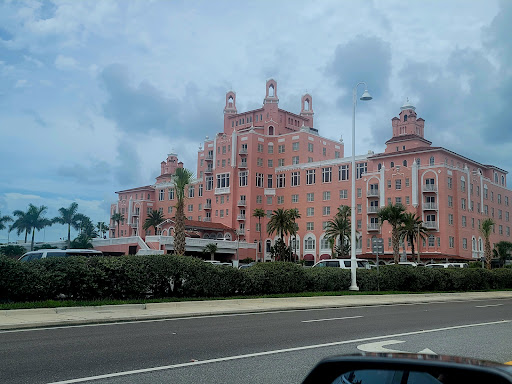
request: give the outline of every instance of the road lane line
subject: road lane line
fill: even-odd
[[[233,317],[258,315],[315,311],[338,310],[384,307],[407,306],[440,304],[463,303],[478,301],[490,301],[486,299],[472,299],[470,300],[461,300],[439,301],[411,303],[383,304],[352,306],[336,306],[320,308],[293,309],[287,310],[270,310],[258,312],[235,313],[225,314],[220,314],[189,316],[170,318],[139,320],[128,320],[130,321],[115,320],[111,322],[87,324],[56,326],[39,327],[19,329],[0,330],[0,334],[7,333],[28,332],[35,331],[52,330],[72,328],[79,328],[120,325],[158,322],[203,319],[210,318]],[[511,300],[511,298],[499,298],[494,300]]]
[[[48,383],[49,384],[71,384],[117,377],[174,369],[221,362],[264,356],[282,353],[299,351],[329,347],[375,340],[398,337],[445,331],[491,325],[504,324],[512,322],[512,320],[503,320],[491,322],[470,324],[433,329],[407,332],[403,333],[378,336],[349,340],[312,345],[282,349],[239,355],[190,362],[156,367],[126,371],[87,377],[66,380]]]
[[[490,305],[486,305],[474,306],[477,308],[494,307],[501,306],[504,304],[488,304]]]
[[[350,319],[361,318],[364,316],[350,316],[346,317],[332,318],[320,319],[308,320],[300,321],[303,323],[319,322],[337,320],[341,320]]]

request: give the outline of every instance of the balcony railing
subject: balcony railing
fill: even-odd
[[[379,190],[375,189],[370,189],[368,190],[367,191],[367,197],[372,197],[379,196]]]
[[[209,209],[213,208],[212,207],[211,203],[206,203],[204,206],[205,211],[206,210]]]
[[[239,206],[246,206],[246,200],[239,200],[237,204]]]
[[[137,221],[135,222],[130,223],[130,226],[133,228],[137,228],[139,226],[139,222]]]
[[[437,192],[438,188],[437,189],[437,185],[433,184],[425,184],[427,185],[423,185],[423,192]]]
[[[203,222],[211,222],[211,217],[204,217],[203,220]]]
[[[367,226],[368,231],[378,231],[380,228],[380,224],[378,223],[368,223],[368,228]]]
[[[240,229],[236,230],[236,233],[239,235],[245,235],[245,229]]]
[[[428,229],[438,229],[438,222],[436,221],[427,221],[423,223],[424,227]]]
[[[237,220],[246,220],[246,218],[245,214],[240,214],[237,216]]]
[[[248,149],[246,148],[242,148],[239,150],[239,154],[242,155],[247,155],[248,153]]]
[[[205,169],[204,173],[207,174],[211,174],[213,172],[213,168],[208,168],[206,169]]]
[[[133,215],[131,216],[139,216],[139,212],[141,211],[137,210],[131,214]]]
[[[239,163],[238,167],[239,169],[243,169],[247,168],[247,164],[246,162],[243,162]]]
[[[437,210],[438,208],[437,203],[429,202],[423,204],[423,209],[426,210]]]
[[[220,188],[215,188],[215,195],[224,194],[229,194],[230,192],[230,187],[222,187]]]
[[[378,213],[379,209],[379,207],[375,206],[369,206],[367,209],[367,213],[370,214]]]
[[[206,154],[205,160],[208,161],[213,161],[213,155],[211,154],[207,155]]]

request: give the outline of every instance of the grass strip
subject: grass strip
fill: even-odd
[[[241,296],[219,297],[188,297],[178,298],[174,297],[154,299],[109,300],[107,299],[87,301],[73,300],[51,300],[31,302],[22,302],[0,303],[0,310],[26,309],[47,308],[70,307],[100,306],[109,305],[137,304],[194,301],[206,301],[221,300],[244,299],[277,298],[304,297],[362,295],[378,295],[401,294],[421,294],[444,293],[460,293],[460,291],[435,291],[423,292],[401,291],[334,291],[330,292],[310,292],[288,293],[248,296],[250,295]],[[501,289],[497,290],[492,290],[470,291],[473,292],[512,291],[512,289]]]

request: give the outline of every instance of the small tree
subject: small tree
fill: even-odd
[[[510,252],[512,249],[512,243],[507,241],[501,241],[497,243],[496,243],[493,250],[493,255],[494,257],[499,259],[502,266],[505,264],[506,260],[510,258]]]
[[[399,260],[400,233],[400,228],[404,219],[404,215],[405,209],[403,205],[399,204],[394,205],[390,204],[380,210],[378,214],[379,220],[382,224],[385,220],[391,225],[392,229],[392,244],[395,264],[398,264]]]
[[[13,222],[13,219],[9,216],[6,215],[2,217],[0,213],[0,230],[2,230],[6,228],[5,223],[9,222]]]
[[[334,249],[336,252],[336,257],[343,258],[350,256],[350,244],[351,222],[350,220],[351,208],[342,204],[338,209],[338,211],[335,216],[331,220],[327,222],[326,231],[326,235],[328,239],[332,239],[334,242]],[[336,240],[339,239],[339,245],[336,245]]]
[[[92,249],[93,247],[91,240],[87,233],[83,232],[82,231],[71,243],[71,248],[76,249]]]
[[[96,228],[99,234],[101,234],[101,237],[104,237],[107,231],[107,227],[106,223],[101,221],[96,224]]]
[[[184,210],[186,186],[192,181],[192,172],[183,168],[177,168],[175,173],[172,177],[175,187],[177,204],[176,202],[175,226],[174,233],[174,249],[176,254],[181,255],[185,254],[186,241],[185,236],[185,217]]]
[[[143,230],[147,230],[152,227],[154,228],[155,236],[157,233],[157,226],[161,224],[165,219],[163,213],[157,210],[152,210],[148,215],[143,225]]]
[[[124,215],[120,213],[114,213],[111,218],[111,220],[115,222],[117,225],[117,237],[119,237],[119,232],[120,230],[119,225],[120,227],[120,222],[124,222]]]
[[[210,255],[210,260],[214,260],[215,253],[217,252],[218,248],[217,244],[213,243],[208,243],[203,250],[203,253],[209,253]]]
[[[482,235],[484,238],[484,252],[486,264],[486,269],[491,269],[492,255],[491,247],[490,242],[490,234],[491,234],[494,223],[494,221],[490,218],[488,218],[483,220],[481,226],[480,231]]]
[[[44,215],[47,211],[47,207],[43,205],[39,207],[34,206],[33,204],[29,204],[28,217],[29,228],[32,230],[31,251],[34,249],[34,244],[35,230],[39,231],[45,227],[51,225],[52,221],[44,217]]]
[[[291,261],[290,258],[290,247],[286,245],[284,241],[280,238],[278,238],[275,243],[270,249],[270,252],[272,256],[275,261]]]
[[[80,220],[82,215],[78,213],[78,205],[76,202],[72,202],[68,208],[63,207],[59,208],[59,212],[60,216],[53,218],[52,221],[53,223],[57,223],[68,226],[67,227],[68,232],[67,237],[67,244],[69,248],[71,241],[71,236],[70,232],[72,227],[76,230],[80,230]]]
[[[419,241],[420,238],[425,240],[428,230],[422,224],[422,220],[417,217],[415,213],[405,212],[403,217],[403,221],[401,227],[399,227],[399,232],[400,240],[403,241],[407,240],[411,244],[412,260],[414,260],[415,256],[415,241]],[[419,261],[419,252],[418,254],[418,263]]]

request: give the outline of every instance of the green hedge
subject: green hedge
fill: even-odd
[[[263,263],[241,270],[226,266],[215,266],[196,258],[171,255],[151,255],[145,256],[52,258],[22,263],[6,257],[0,257],[0,302],[38,301],[65,298],[79,300],[114,299],[135,299],[177,297],[226,297],[238,295],[254,295],[311,291],[346,291],[350,284],[350,271],[332,268],[304,268],[297,264],[283,262]],[[397,266],[381,267],[378,281],[376,270],[357,270],[357,281],[360,291],[377,291],[377,280],[382,291],[464,291],[512,288],[512,269],[506,268],[492,270],[478,269],[434,269]]]

